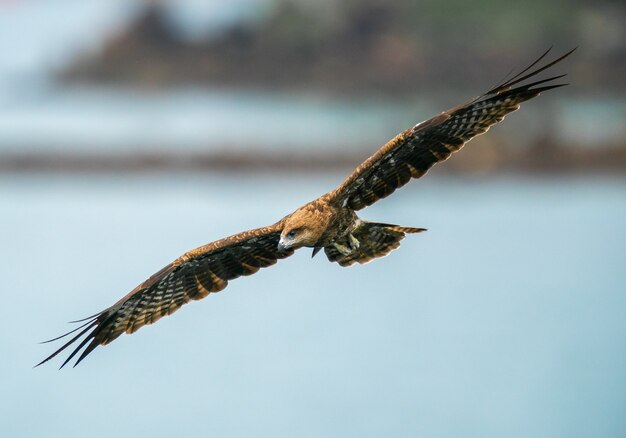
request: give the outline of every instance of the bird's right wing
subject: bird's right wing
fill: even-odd
[[[191,300],[198,300],[225,288],[230,280],[242,276],[254,274],[261,268],[273,265],[278,261],[293,254],[293,250],[278,251],[278,243],[281,231],[281,222],[271,226],[247,231],[206,245],[186,253],[156,273],[112,306],[97,314],[82,320],[86,323],[66,334],[46,342],[54,341],[77,331],[76,335],[60,348],[37,365],[38,366],[53,358],[82,337],[86,335],[61,366],[65,365],[86,345],[74,366],[80,362],[99,345],[106,345],[125,332],[129,334],[133,333],[143,326],[154,323],[163,316],[169,315]]]

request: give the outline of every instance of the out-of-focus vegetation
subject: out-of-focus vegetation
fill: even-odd
[[[189,41],[168,18],[167,8],[158,2],[152,2],[134,24],[108,44],[100,56],[80,60],[65,72],[64,79],[155,86],[162,86],[193,82],[269,88],[291,88],[323,90],[333,92],[386,93],[407,95],[444,88],[475,89],[497,80],[507,71],[535,57],[553,43],[560,50],[581,46],[567,70],[575,76],[577,91],[625,92],[626,48],[626,9],[622,2],[606,0],[595,1],[569,0],[515,2],[487,0],[472,1],[402,0],[327,0],[316,2],[297,0],[278,0],[268,12],[238,23],[217,34]]]

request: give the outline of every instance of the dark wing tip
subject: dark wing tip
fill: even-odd
[[[99,345],[101,344],[94,339],[92,339],[90,344],[87,347],[81,354],[77,360],[74,364],[73,367],[75,367],[86,357]],[[88,337],[87,340],[89,339]]]
[[[46,341],[41,342],[41,344],[55,341],[63,338],[81,329],[83,329],[58,349],[44,359],[32,368],[36,368],[40,366],[54,358],[86,334],[87,335],[72,352],[66,360],[62,364],[59,369],[63,368],[84,346],[90,339],[92,342],[82,354],[74,366],[77,364],[100,343],[94,338],[101,327],[103,322],[102,317],[104,312],[96,315],[80,326],[62,335]]]
[[[483,96],[498,94],[510,90],[512,86],[513,86],[542,72],[565,59],[578,49],[578,45],[554,60],[529,72],[534,67],[547,56],[550,51],[552,50],[553,46],[550,46],[543,54],[528,66],[511,78],[486,92]],[[543,82],[556,79],[557,79],[566,75],[559,75],[561,76],[556,76],[550,79],[543,80]],[[538,84],[536,83],[525,86],[528,87]]]

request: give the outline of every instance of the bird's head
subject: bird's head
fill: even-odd
[[[325,218],[320,216],[319,212],[306,208],[301,208],[286,218],[278,245],[279,250],[294,249],[306,246],[313,247],[320,239],[325,227]]]

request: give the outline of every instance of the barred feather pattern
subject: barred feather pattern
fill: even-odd
[[[543,91],[563,86],[568,84],[545,84],[565,76],[561,75],[537,81],[514,88],[512,86],[536,75],[567,57],[572,51],[549,63],[525,75],[525,73],[547,55],[549,50],[530,66],[508,81],[467,103],[442,113],[399,134],[356,169],[339,188],[329,194],[332,200],[343,207],[359,210],[389,195],[412,179],[422,177],[434,164],[444,161],[464,146],[464,144],[476,136],[484,133],[493,125],[503,120],[506,115],[518,109],[521,103],[538,95]]]
[[[351,234],[359,242],[359,246],[355,248],[348,254],[343,254],[334,246],[330,245],[323,248],[329,261],[335,262],[344,267],[350,266],[356,263],[364,264],[370,261],[387,255],[396,248],[400,246],[400,241],[404,238],[406,233],[418,233],[426,230],[422,228],[413,228],[381,223],[375,223],[363,221]],[[336,243],[340,244],[345,248],[351,248],[351,243],[349,239],[346,237]]]
[[[280,237],[280,227],[274,226],[245,232],[210,244],[188,252],[159,271],[111,307],[85,320],[83,325],[64,335],[46,342],[54,341],[83,329],[59,349],[36,366],[45,363],[85,336],[61,366],[62,368],[87,344],[74,365],[78,364],[99,345],[105,345],[113,341],[123,333],[133,333],[145,325],[151,324],[163,317],[172,314],[187,302],[201,299],[212,293],[223,290],[228,284],[229,280],[256,273],[259,269],[273,265],[278,261],[293,254],[293,250],[278,251],[277,244]]]

